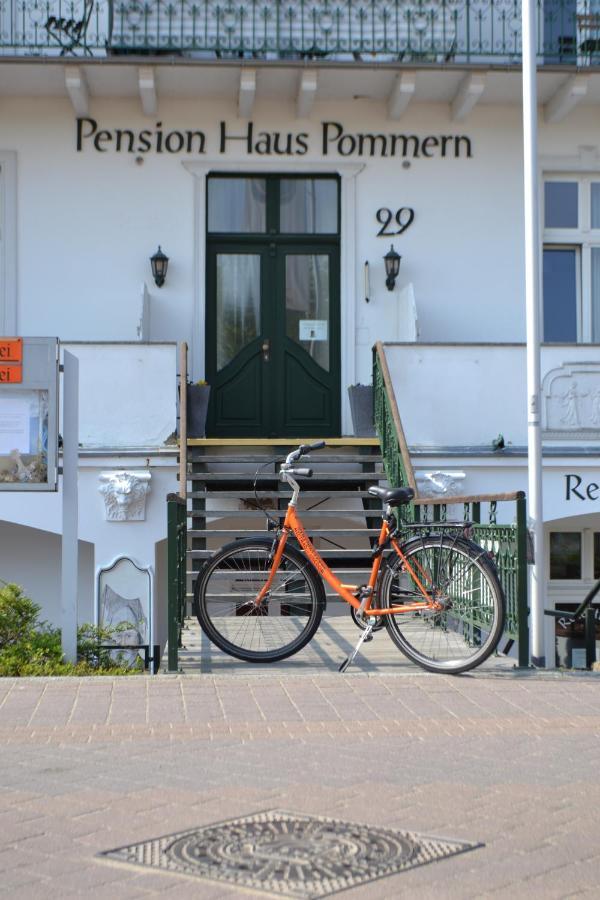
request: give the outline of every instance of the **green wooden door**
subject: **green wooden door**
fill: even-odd
[[[209,235],[207,245],[206,377],[212,387],[207,434],[234,437],[291,437],[332,436],[340,434],[340,307],[337,179],[326,179],[332,184],[313,190],[316,179],[242,178],[217,179],[226,183],[224,192],[220,184],[215,194],[239,200],[240,209],[231,208],[226,216],[212,215],[222,231],[210,230],[211,209],[209,204]],[[285,200],[290,197],[298,206],[298,195],[302,208],[285,213]],[[261,183],[252,200],[248,202],[248,181]],[[264,199],[264,214],[257,212],[255,198]],[[319,204],[327,203],[327,210],[320,217],[314,213]],[[234,229],[227,234],[221,229],[227,224]]]

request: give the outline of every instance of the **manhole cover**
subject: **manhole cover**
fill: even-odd
[[[412,832],[362,825],[329,818],[292,814],[281,811],[269,811],[166,836],[101,853],[104,858],[232,884],[285,897],[318,898],[477,847],[482,844],[436,838]]]

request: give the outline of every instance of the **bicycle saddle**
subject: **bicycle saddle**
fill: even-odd
[[[404,504],[408,503],[414,496],[414,489],[407,487],[403,487],[389,490],[381,487],[373,486],[368,488],[368,493],[379,498],[384,502],[389,504],[393,503]]]

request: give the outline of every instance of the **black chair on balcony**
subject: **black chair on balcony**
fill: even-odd
[[[44,25],[50,39],[54,40],[61,47],[60,56],[71,54],[76,55],[81,51],[85,55],[91,56],[92,52],[86,44],[88,27],[94,6],[94,0],[84,0],[83,13],[81,19],[76,20],[53,16],[48,17]]]

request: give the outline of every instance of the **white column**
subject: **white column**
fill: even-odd
[[[66,660],[75,663],[77,652],[77,614],[78,566],[78,447],[79,427],[78,422],[79,360],[72,354],[64,350],[63,363],[63,408],[62,427],[63,449],[62,504],[61,604],[62,649]]]
[[[527,360],[528,458],[528,501],[529,522],[533,537],[535,563],[530,567],[531,649],[532,664],[545,668],[546,662],[544,635],[545,570],[543,522],[540,370],[539,234],[538,213],[537,142],[536,28],[536,5],[534,0],[522,0],[523,71],[524,192],[525,232],[525,281]]]

